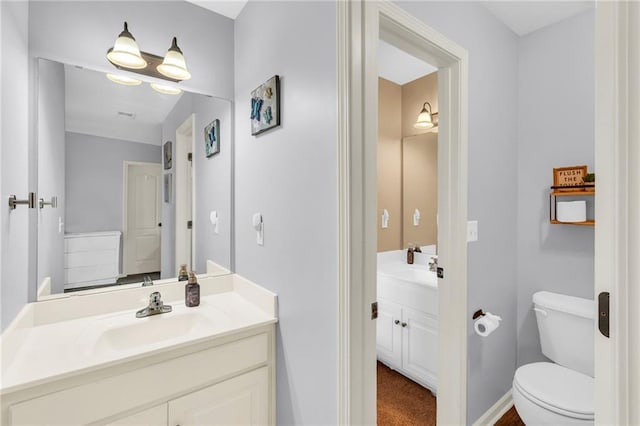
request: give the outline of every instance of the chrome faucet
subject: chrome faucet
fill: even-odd
[[[429,267],[429,271],[434,272],[436,272],[438,268],[438,259],[437,255],[436,255],[429,257],[429,261],[428,263]]]
[[[151,279],[149,275],[144,275],[144,281],[142,285],[143,286],[151,286],[153,285],[153,281]]]
[[[142,318],[154,315],[171,312],[173,308],[169,305],[164,305],[162,301],[160,292],[154,292],[150,294],[149,304],[147,307],[140,310],[136,312],[136,318]]]

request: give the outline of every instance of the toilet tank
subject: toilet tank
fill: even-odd
[[[592,300],[544,291],[533,294],[533,300],[543,354],[558,364],[594,377],[594,323],[596,311],[595,302]]]

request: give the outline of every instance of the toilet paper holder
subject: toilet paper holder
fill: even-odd
[[[472,319],[475,320],[480,317],[484,316],[487,314],[481,309],[480,309],[473,313]]]

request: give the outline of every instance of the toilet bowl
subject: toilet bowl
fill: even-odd
[[[544,425],[554,426],[569,425],[594,425],[594,382],[593,378],[584,374],[553,363],[541,362],[522,366],[516,372],[513,383],[512,395],[516,409],[520,417],[527,426]]]
[[[515,372],[512,391],[514,405],[520,417],[527,426],[547,425],[551,426],[574,425],[594,425],[594,382],[593,375],[595,302],[591,300],[548,292],[539,292],[534,294],[533,299],[540,338],[542,353],[554,362],[538,362],[521,366]]]

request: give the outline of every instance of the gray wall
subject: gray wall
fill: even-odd
[[[173,197],[169,203],[164,202],[163,194],[162,261],[161,276],[165,278],[177,276],[175,257],[175,175],[176,129],[193,113],[195,117],[195,149],[193,153],[195,171],[194,178],[195,183],[196,205],[194,216],[194,234],[196,250],[195,268],[198,273],[206,272],[206,261],[211,260],[229,269],[233,267],[231,262],[232,232],[232,189],[231,180],[233,151],[231,105],[231,101],[195,94],[184,94],[166,118],[162,127],[163,144],[167,141],[172,141],[174,163],[170,170],[164,170],[164,174],[172,173],[173,177]],[[215,119],[220,119],[220,135],[221,141],[219,154],[206,158],[204,151],[204,128]],[[209,217],[211,210],[217,210],[220,221],[218,234],[214,233]]]
[[[141,50],[163,56],[171,44],[172,37],[176,36],[192,75],[191,79],[180,84],[184,89],[223,97],[229,99],[233,97],[233,21],[227,18],[190,3],[182,1],[126,1],[115,3],[108,1],[31,1],[30,6],[30,50],[32,56],[43,57],[65,63],[85,66],[92,69],[111,72],[115,69],[105,59],[106,50],[112,46],[117,36],[122,30],[124,21],[128,22],[130,30],[138,42]]]
[[[64,229],[59,229],[59,221],[65,222],[65,107],[65,79],[64,66],[56,62],[41,59],[38,63],[38,133],[37,137],[38,149],[38,196],[48,201],[55,195],[58,199],[58,205],[55,209],[49,206],[37,210],[38,214],[38,253],[37,280],[38,286],[47,275],[52,281],[52,293],[61,293],[64,289]]]
[[[554,167],[584,164],[592,171],[594,166],[594,54],[595,13],[593,10],[536,32],[521,39],[519,44],[518,161],[519,178],[518,189],[518,365],[546,359],[540,352],[539,336],[532,308],[532,293],[545,290],[592,299],[594,286],[594,228],[563,225],[550,225],[548,215],[548,193]]]
[[[1,1],[0,6],[0,50],[1,54],[0,73],[1,90],[0,103],[1,160],[0,180],[1,196],[5,203],[8,196],[13,193],[22,199],[26,198],[28,191],[35,186],[30,184],[29,145],[30,136],[29,121],[29,108],[30,68],[28,56],[28,4],[24,2],[9,2]],[[31,273],[29,259],[30,222],[35,226],[35,213],[24,206],[20,206],[11,212],[5,205],[0,210],[0,254],[1,258],[0,283],[1,330],[5,328],[29,299],[35,295],[35,284],[31,290],[27,284]]]
[[[161,163],[161,146],[112,139],[96,136],[67,132],[66,149],[66,211],[65,230],[69,233],[80,232],[123,231],[123,164],[124,160],[154,163]]]
[[[516,365],[516,257],[517,153],[518,37],[479,4],[470,2],[401,2],[401,7],[469,51],[469,175],[468,218],[479,221],[479,241],[468,244],[468,423],[472,423],[510,389]],[[471,316],[474,311],[482,308],[503,317],[501,327],[489,337],[481,338],[473,333]]]
[[[336,363],[337,341],[336,309],[337,243],[336,194],[336,3],[307,1],[303,2],[249,2],[236,21],[235,83],[236,157],[235,164],[236,230],[236,269],[238,273],[277,293],[279,300],[279,322],[277,328],[277,419],[281,425],[327,425],[336,423]],[[281,75],[282,125],[256,137],[250,135],[250,92],[275,74]],[[261,212],[264,220],[264,246],[256,245],[256,233],[252,226],[252,214]],[[256,48],[257,44],[270,48]]]

